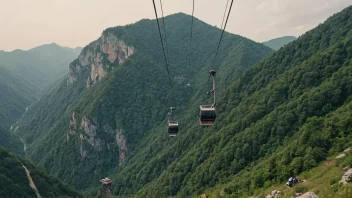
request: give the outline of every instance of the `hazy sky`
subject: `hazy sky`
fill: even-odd
[[[61,45],[70,47],[83,46],[98,38],[105,28],[133,23],[143,18],[155,18],[153,9],[152,0],[0,0],[0,50],[27,49],[43,44],[55,42]],[[235,0],[228,24],[227,31],[244,36],[259,42],[271,39],[276,37],[289,35],[298,36],[317,25],[333,14],[352,4],[352,0]],[[195,0],[195,16],[200,19],[210,24],[220,26],[227,0]],[[192,0],[163,0],[164,13],[167,15],[178,12],[191,13],[192,5]],[[155,0],[159,8],[159,0]]]

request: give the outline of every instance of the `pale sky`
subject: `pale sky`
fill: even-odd
[[[81,46],[83,47],[99,37],[105,28],[133,23],[144,18],[155,19],[152,0],[0,0],[0,50],[10,51],[16,49],[29,49],[39,45],[55,42],[60,45],[71,47]],[[298,36],[313,28],[333,14],[352,4],[352,0],[235,0],[226,30],[232,33],[238,34],[259,42],[282,36]],[[200,19],[212,25],[221,26],[221,22],[227,0],[195,0],[195,16]],[[163,0],[164,15],[180,12],[191,14],[192,0]],[[159,9],[160,9],[159,0],[155,0]],[[162,11],[158,10],[160,16]]]

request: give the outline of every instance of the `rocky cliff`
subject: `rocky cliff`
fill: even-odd
[[[114,129],[108,124],[103,125],[105,126],[100,127],[98,123],[96,118],[89,119],[87,115],[83,115],[80,119],[82,120],[78,126],[77,120],[78,116],[74,111],[71,118],[69,122],[69,129],[66,134],[67,142],[69,142],[71,138],[75,138],[79,144],[79,151],[81,159],[91,158],[95,158],[97,152],[104,152],[104,150],[113,151],[119,152],[119,155],[115,157],[119,158],[119,166],[123,165],[127,151],[126,139],[124,135],[122,129]]]
[[[84,48],[79,56],[75,61],[71,63],[69,67],[69,71],[67,79],[67,84],[69,85],[75,82],[82,74],[83,70],[88,70],[88,75],[82,78],[86,78],[86,86],[87,88],[95,84],[106,76],[110,67],[122,64],[128,57],[134,54],[135,50],[134,46],[127,45],[124,41],[120,39],[115,35],[109,32],[105,32],[97,41],[92,42],[91,44]]]

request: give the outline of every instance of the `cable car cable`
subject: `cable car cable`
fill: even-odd
[[[213,94],[214,97],[214,101],[212,105],[200,105],[199,113],[199,117],[200,125],[205,126],[205,125],[209,126],[213,125],[216,118],[216,111],[215,107],[216,103],[216,83],[215,79],[216,71],[214,70],[210,70],[209,74],[212,76],[213,80],[213,87],[211,91],[206,92],[207,94],[208,95]],[[214,57],[214,63],[215,63],[218,53],[219,49],[222,39],[229,17],[233,3],[233,0],[231,2],[231,4],[228,13],[227,18],[220,37],[216,53]],[[227,9],[228,8],[225,8],[225,14]]]
[[[218,53],[219,49],[222,39],[224,32],[225,31],[228,20],[231,10],[233,4],[233,0],[231,0],[231,4],[229,10],[225,24],[225,26],[223,28],[219,41],[216,53],[214,59],[213,63],[214,62],[215,63]],[[227,9],[229,0],[227,0],[227,4],[226,5],[224,14],[221,27],[222,28]],[[209,77],[207,81],[205,87],[205,91],[208,85],[209,81],[211,75],[209,73]],[[221,32],[221,29],[220,30]]]
[[[165,37],[165,41],[166,53],[168,61],[169,61],[169,54],[168,49],[167,45],[168,47],[167,40],[166,31],[165,24],[164,15],[162,3],[162,0],[160,0],[161,9],[162,13],[162,18],[164,33]]]
[[[233,4],[233,0],[231,0],[231,2],[229,10],[225,24],[221,34],[221,37],[220,37],[216,53],[214,59],[214,63],[216,59],[216,58],[218,54],[219,49],[222,39],[224,32],[226,28],[230,13],[231,13],[232,6]],[[226,9],[225,12],[226,14]]]
[[[223,17],[221,26],[220,31],[222,31],[224,21],[226,14],[227,9],[229,1],[230,0],[227,0],[227,1],[224,14]]]
[[[160,4],[162,13],[162,19],[164,32],[165,40],[166,56],[167,61],[168,65],[168,69],[169,67],[169,62],[170,58],[169,57],[169,53],[167,41],[166,30],[165,22],[164,18],[165,18],[163,13],[164,13],[163,11],[162,0],[160,0]],[[172,98],[175,98],[175,93],[173,87],[174,86],[171,86]],[[169,74],[169,78],[170,80],[170,76]]]
[[[170,75],[168,62],[165,51],[164,46],[164,45],[161,33],[158,17],[156,8],[155,4],[155,0],[152,0],[153,2],[155,14],[158,27],[159,33],[160,38],[163,52],[166,64],[166,67],[169,81],[172,91],[173,89],[173,88]]]
[[[172,84],[169,70],[168,59],[165,52],[164,45],[159,22],[156,8],[155,3],[155,1],[153,0],[153,4],[158,28],[160,38],[162,47],[165,60],[166,66],[167,71],[170,85],[172,93],[172,98],[176,98],[174,96],[174,92]],[[168,130],[169,136],[176,136],[178,132],[178,123],[179,122],[170,120],[171,118],[173,107],[171,107],[171,109],[170,116],[168,113]],[[167,49],[167,44],[165,26],[163,13],[163,9],[162,11],[163,21],[165,37],[166,47]],[[161,10],[162,8],[162,4],[161,5]],[[161,1],[159,2],[162,3]],[[168,51],[167,52],[168,54]]]

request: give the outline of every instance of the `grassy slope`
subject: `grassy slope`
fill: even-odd
[[[327,158],[327,160],[320,162],[318,166],[307,171],[305,171],[299,174],[299,178],[305,181],[296,185],[291,188],[287,187],[284,182],[278,183],[266,188],[258,190],[252,195],[257,198],[261,198],[271,194],[272,191],[276,190],[280,191],[281,198],[290,198],[298,193],[313,192],[317,194],[321,198],[329,197],[340,198],[346,198],[352,196],[352,182],[346,185],[338,184],[344,172],[343,168],[352,165],[352,153],[349,153],[346,157],[339,160],[335,159],[336,155]],[[201,194],[208,194],[210,198],[217,197],[218,194],[222,195],[222,197],[231,197],[219,188],[215,187],[216,188],[209,189]],[[192,197],[201,197],[201,195],[196,195]]]
[[[318,196],[322,198],[326,197],[345,198],[352,195],[352,182],[346,185],[338,184],[344,172],[343,167],[351,166],[352,162],[352,154],[350,153],[344,158],[336,160],[336,155],[330,157],[325,161],[321,162],[318,167],[312,169],[301,173],[300,176],[301,179],[306,180],[304,183],[300,183],[291,188],[286,187],[284,184],[276,185],[264,190],[261,194],[267,195],[274,190],[278,190],[283,192],[283,198],[289,198],[297,193],[311,192],[315,192]],[[256,194],[260,197],[260,195]]]

